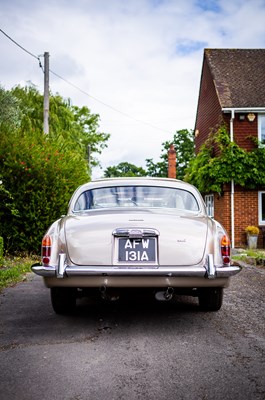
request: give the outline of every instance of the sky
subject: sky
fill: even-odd
[[[0,28],[29,53],[23,50],[0,32],[0,85],[7,90],[17,85],[26,86],[30,81],[43,93],[44,76],[36,56],[43,62],[43,52],[49,52],[50,72],[50,90],[52,94],[58,93],[65,99],[70,98],[73,105],[86,106],[95,114],[100,116],[100,131],[111,134],[107,147],[98,158],[102,166],[93,170],[93,178],[100,178],[107,167],[126,162],[145,167],[147,159],[152,158],[155,162],[159,161],[163,142],[172,140],[175,132],[182,129],[194,130],[204,48],[265,48],[265,0],[78,0],[72,1],[66,0],[0,0]]]

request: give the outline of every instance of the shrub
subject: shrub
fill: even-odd
[[[11,193],[15,204],[16,212],[11,212],[6,202],[1,213],[0,235],[4,238],[6,250],[11,253],[15,251],[39,252],[41,239],[50,224],[66,212],[68,203],[71,195],[78,185],[88,181],[87,164],[79,152],[75,152],[73,149],[69,150],[65,144],[40,133],[31,133],[24,135],[18,131],[10,135],[0,135],[0,161],[2,176],[2,180],[6,193]]]

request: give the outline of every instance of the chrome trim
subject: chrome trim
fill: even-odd
[[[174,267],[170,266],[164,267],[160,267],[156,265],[148,266],[138,266],[140,265],[130,266],[123,265],[121,266],[112,266],[114,267],[98,266],[94,267],[94,266],[89,267],[85,266],[76,266],[72,267],[68,266],[66,269],[67,276],[86,275],[121,276],[166,276],[170,277],[175,276],[204,276],[205,270],[201,267]]]
[[[58,269],[56,270],[56,274],[58,278],[63,278],[64,276],[65,271],[66,267],[66,263],[65,262],[66,258],[66,254],[65,253],[61,253],[59,254],[59,258]]]
[[[218,278],[229,277],[235,275],[240,272],[242,268],[239,266],[232,265],[230,266],[220,267],[216,268],[216,277]]]
[[[155,229],[132,228],[117,228],[112,232],[113,236],[118,237],[140,238],[151,237],[159,236],[159,231]]]
[[[82,276],[114,276],[118,277],[125,276],[148,276],[152,277],[156,276],[169,277],[205,277],[207,280],[208,276],[205,273],[205,268],[202,266],[180,266],[176,267],[172,266],[143,266],[145,267],[137,266],[124,266],[120,267],[114,266],[65,266],[65,277]],[[235,275],[241,271],[241,266],[231,266],[221,267],[215,267],[215,278],[228,278],[231,276]],[[32,271],[38,275],[45,277],[49,277],[56,276],[56,266],[49,267],[41,266],[32,266]]]
[[[206,268],[207,276],[210,279],[214,279],[216,276],[216,268],[214,264],[213,254],[208,254],[207,257],[207,262],[205,268]]]
[[[32,265],[31,268],[32,272],[33,272],[38,275],[45,277],[51,277],[56,276],[56,267],[54,266],[50,266],[36,265]]]

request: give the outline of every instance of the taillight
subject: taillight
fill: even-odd
[[[221,239],[221,253],[224,265],[229,265],[230,263],[230,239],[225,235],[223,235]]]
[[[49,265],[50,261],[51,251],[51,237],[48,235],[47,235],[43,238],[42,243],[42,261],[43,265]]]

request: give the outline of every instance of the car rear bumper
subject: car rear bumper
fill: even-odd
[[[225,266],[214,266],[212,263],[209,268],[209,263],[205,266],[144,266],[125,266],[127,265],[119,266],[70,266],[65,264],[64,261],[59,261],[59,266],[54,266],[32,265],[32,271],[38,275],[45,277],[55,277],[59,280],[60,278],[83,277],[142,277],[162,277],[171,278],[175,277],[196,278],[212,279],[212,280],[220,278],[228,278],[240,272],[241,267],[237,265]]]

